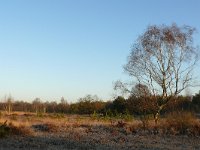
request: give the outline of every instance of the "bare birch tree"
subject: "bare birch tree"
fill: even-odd
[[[195,29],[189,26],[178,27],[175,23],[170,26],[163,25],[159,26],[154,25],[148,27],[146,31],[139,37],[134,45],[128,58],[128,63],[124,67],[125,71],[131,76],[137,79],[140,84],[147,85],[150,90],[151,90],[152,96],[160,95],[162,98],[162,103],[159,105],[156,117],[156,123],[160,112],[163,108],[171,98],[171,97],[175,97],[179,94],[185,89],[193,85],[192,84],[193,79],[192,72],[198,59],[198,48],[193,46],[193,36]]]
[[[12,111],[13,105],[13,99],[11,95],[10,94],[7,98],[5,95],[5,104],[4,108],[6,112],[10,115]]]

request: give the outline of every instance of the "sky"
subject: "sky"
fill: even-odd
[[[200,44],[200,23],[199,19],[200,9],[200,1],[196,0],[121,0],[0,0],[0,99],[2,99],[7,95],[11,95],[16,100],[32,101],[37,97],[44,101],[60,100],[62,96],[69,101],[73,102],[80,98],[88,94],[97,95],[100,99],[108,100],[112,98],[114,92],[113,87],[113,82],[119,79],[124,80],[129,79],[128,75],[123,71],[123,65],[125,65],[132,46],[139,35],[143,33],[148,25],[159,25],[163,24],[170,25],[175,22],[178,26],[189,25],[196,28],[198,32],[195,35],[195,44]],[[199,68],[197,68],[197,73],[200,73]]]

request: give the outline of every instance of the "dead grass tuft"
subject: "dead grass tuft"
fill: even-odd
[[[160,127],[163,131],[165,134],[180,135],[200,135],[200,124],[192,113],[188,112],[175,112],[168,115],[165,122],[161,123]]]
[[[30,129],[22,125],[16,126],[11,122],[9,123],[7,123],[7,119],[4,123],[1,123],[0,128],[0,135],[1,139],[3,137],[5,137],[9,135],[14,135],[27,136],[32,135],[32,133]]]
[[[16,126],[11,123],[8,124],[8,125],[10,129],[10,134],[13,135],[28,136],[33,135],[33,133],[30,128],[27,127],[23,125]]]

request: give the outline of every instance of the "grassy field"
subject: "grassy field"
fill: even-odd
[[[140,120],[134,119],[127,121],[122,119],[110,118],[98,118],[87,116],[55,114],[43,114],[37,115],[33,113],[15,112],[9,115],[4,112],[1,112],[0,123],[0,149],[4,150],[21,149],[97,149],[161,149],[200,149],[200,121],[197,119],[194,120],[191,116],[184,115],[185,120],[181,119],[182,124],[175,124],[174,118],[170,118],[161,119],[158,125],[154,124],[153,120],[149,120],[145,128]]]

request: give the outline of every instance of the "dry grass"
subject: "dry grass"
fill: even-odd
[[[188,135],[192,136],[192,135],[196,136],[200,136],[200,122],[192,113],[188,112],[173,112],[166,117],[165,121],[162,122],[160,126],[160,127],[163,131],[165,134],[180,135]]]
[[[94,120],[87,116],[69,115],[65,115],[61,117],[59,115],[51,114],[46,114],[41,117],[31,113],[14,113],[14,120],[12,115],[2,115],[0,121],[3,124],[7,120],[6,124],[9,129],[9,134],[7,134],[8,138],[2,142],[6,145],[0,147],[0,149],[9,149],[9,145],[5,144],[7,141],[16,143],[16,147],[20,145],[26,149],[31,147],[26,147],[26,145],[22,143],[17,142],[20,138],[18,137],[28,137],[23,140],[28,142],[31,141],[28,145],[34,142],[42,147],[43,144],[45,149],[47,144],[52,146],[48,149],[57,149],[58,146],[61,149],[131,149],[174,149],[173,144],[178,145],[175,149],[184,149],[181,145],[184,139],[186,149],[196,149],[195,146],[200,144],[199,140],[200,136],[200,122],[195,118],[189,114],[176,115],[174,114],[169,115],[166,119],[162,119],[157,126],[152,120],[149,121],[147,129],[144,130],[140,120],[135,120],[131,122],[127,122],[123,120],[114,119],[112,120]],[[56,143],[56,147],[54,147],[52,143]],[[185,135],[190,136],[190,138],[185,137]],[[13,140],[16,135],[18,138]],[[163,137],[167,138],[163,141]],[[71,148],[67,146],[71,144]],[[33,150],[35,145],[32,145]],[[64,144],[68,142],[68,145]],[[41,149],[37,147],[36,149]],[[200,148],[198,145],[197,148]],[[180,136],[173,136],[178,135]]]
[[[32,130],[29,128],[23,125],[18,125],[18,126],[11,124],[13,123],[8,123],[10,124],[8,125],[10,129],[10,133],[11,135],[26,136],[32,136],[34,134]]]
[[[131,122],[127,122],[123,120],[116,119],[106,120],[101,119],[99,120],[95,120],[87,116],[71,115],[48,114],[43,115],[43,117],[38,116],[33,113],[16,112],[10,115],[2,113],[0,120],[1,124],[7,120],[7,121],[15,132],[14,126],[20,130],[20,128],[28,131],[33,132],[33,131],[38,132],[61,132],[70,128],[75,128],[87,126],[87,127],[96,126],[108,126],[111,128],[123,128],[127,131],[129,131],[132,133],[148,132],[150,134],[156,134],[177,135],[181,135],[200,136],[200,121],[195,118],[193,114],[186,112],[173,113],[169,114],[166,118],[161,120],[157,126],[152,119],[148,121],[148,125],[145,130],[140,120],[135,120]]]
[[[17,124],[19,125],[15,124],[15,125],[11,122],[7,122],[7,120],[3,123],[1,123],[0,128],[0,135],[1,139],[3,137],[15,135],[22,136],[29,136],[33,135],[33,133],[31,129],[21,124]]]

